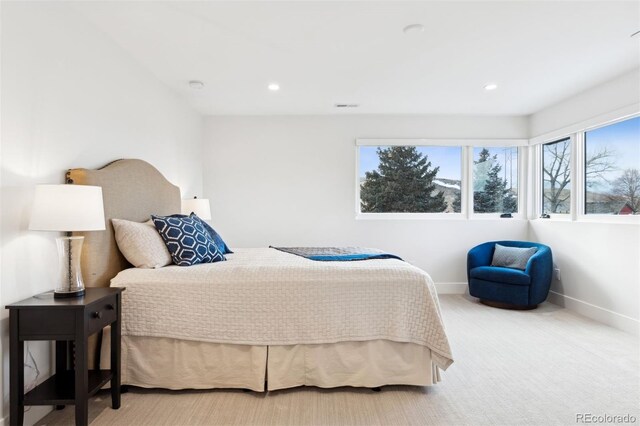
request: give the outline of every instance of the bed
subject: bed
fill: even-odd
[[[132,268],[118,250],[110,221],[114,218],[143,222],[152,214],[169,215],[180,211],[180,191],[152,166],[141,160],[118,160],[98,170],[74,169],[67,174],[70,183],[102,186],[107,224],[106,232],[83,233],[85,240],[82,262],[88,287],[113,286],[124,287],[122,315],[122,383],[142,387],[176,389],[241,388],[257,391],[274,390],[306,385],[329,388],[338,386],[377,387],[390,384],[432,385],[440,381],[440,370],[445,370],[453,362],[433,282],[425,272],[395,258],[347,262],[317,262],[270,248],[237,249],[223,262],[186,267],[170,266],[158,269]],[[105,368],[109,358],[97,355],[95,362]],[[97,341],[97,354],[109,349]]]

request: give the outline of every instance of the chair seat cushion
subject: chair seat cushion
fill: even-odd
[[[529,275],[520,270],[510,268],[490,266],[480,266],[470,270],[470,277],[482,280],[514,285],[521,285],[526,286],[530,285],[531,280]]]

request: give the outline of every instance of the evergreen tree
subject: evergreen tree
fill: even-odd
[[[506,184],[498,175],[501,169],[501,165],[497,164],[489,170],[488,177],[485,183],[483,191],[474,193],[474,207],[476,212],[483,213],[490,213],[502,211],[502,204],[504,192]]]
[[[487,209],[490,202],[488,198],[484,194],[485,187],[489,178],[489,172],[491,171],[493,163],[496,161],[497,156],[491,157],[489,150],[487,148],[483,148],[480,152],[478,160],[474,160],[473,177],[473,201],[474,212],[479,213],[490,212]],[[459,195],[454,202],[459,202]]]
[[[454,199],[452,203],[452,207],[454,212],[461,212],[461,190],[460,190],[456,192]]]
[[[495,163],[488,169],[482,191],[474,190],[474,211],[478,213],[513,212],[517,210],[517,199],[510,189],[507,188],[507,181],[498,176],[503,167],[496,162],[497,156],[490,157],[488,150],[486,148],[481,151],[479,160],[475,162],[476,166],[475,169],[480,165]]]
[[[504,182],[505,185],[502,212],[507,213],[514,213],[518,211],[518,200],[516,195],[510,189],[506,187],[507,181]]]
[[[380,161],[377,170],[366,172],[365,176],[366,180],[361,187],[361,212],[443,212],[447,206],[442,191],[435,193],[436,186],[433,181],[440,167],[432,168],[427,156],[418,152],[416,147],[393,146],[395,147],[378,148],[377,153]]]
[[[483,148],[480,153],[477,161],[474,161],[473,176],[473,183],[474,191],[481,191],[485,184],[488,178],[488,174],[491,168],[495,162],[497,158],[495,154],[492,158],[487,148]]]

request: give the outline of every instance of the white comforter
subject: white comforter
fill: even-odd
[[[429,275],[420,269],[399,260],[391,259],[343,262],[318,262],[268,248],[237,249],[236,253],[227,255],[228,261],[187,267],[171,266],[159,269],[128,269],[121,272],[111,281],[111,286],[128,288],[123,293],[122,315],[124,335],[166,337],[210,342],[255,345],[279,345],[312,344],[383,339],[399,342],[410,342],[430,347],[435,364],[445,369],[453,362],[449,344],[444,329],[435,287]]]

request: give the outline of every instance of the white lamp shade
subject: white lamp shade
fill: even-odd
[[[105,223],[102,192],[102,188],[95,186],[67,184],[59,185],[37,185],[35,189],[35,195],[29,229],[39,231],[93,231],[105,229]]]
[[[192,198],[194,199],[182,199],[182,214],[188,215],[193,212],[200,218],[204,220],[211,220],[212,216],[211,215],[210,203],[208,199]]]

